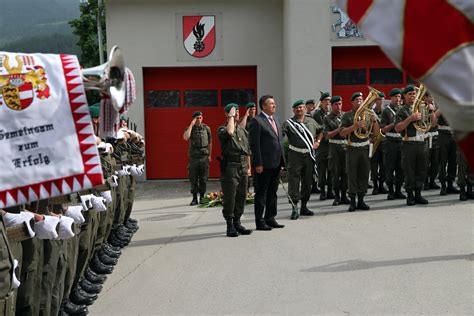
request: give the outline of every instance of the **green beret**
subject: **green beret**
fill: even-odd
[[[361,92],[356,92],[354,93],[353,93],[351,97],[351,101],[354,101],[355,98],[360,97],[363,95]]]
[[[126,121],[128,120],[128,117],[126,115],[122,115],[120,118],[121,120]]]
[[[224,109],[226,113],[227,113],[231,112],[229,111],[234,107],[237,111],[239,107],[237,104],[233,103],[230,103],[226,105]]]
[[[246,108],[254,108],[256,106],[255,102],[249,102],[246,104]]]
[[[325,92],[321,94],[319,101],[322,101],[327,98],[330,97],[330,93],[329,92]]]
[[[342,98],[339,96],[333,96],[330,101],[332,105],[333,104],[337,102],[342,101]]]
[[[305,103],[305,101],[301,99],[300,99],[296,101],[295,101],[292,106],[293,109],[297,107],[297,106],[304,105]]]
[[[395,95],[401,94],[401,90],[398,88],[393,88],[390,92],[390,97],[397,96]]]
[[[306,106],[308,104],[315,104],[315,100],[314,99],[310,99],[305,102]]]
[[[415,91],[415,87],[411,85],[409,85],[405,87],[403,91],[403,94],[407,94],[409,92]]]
[[[95,104],[91,106],[89,106],[89,111],[92,118],[99,118],[100,114],[100,108],[99,104]]]
[[[198,116],[202,116],[202,112],[200,111],[196,111],[192,114],[192,118],[194,118]]]
[[[386,95],[382,92],[379,92],[378,95],[380,98],[384,98],[385,96]]]

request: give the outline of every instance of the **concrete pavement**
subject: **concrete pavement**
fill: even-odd
[[[91,315],[145,315],[260,314],[305,315],[312,314],[339,315],[358,314],[381,315],[385,314],[474,315],[473,295],[474,291],[473,263],[474,257],[474,203],[460,202],[456,195],[440,196],[438,191],[423,191],[430,202],[428,206],[406,207],[403,200],[387,201],[386,195],[370,196],[366,199],[372,210],[346,213],[347,205],[331,207],[332,201],[319,201],[314,194],[308,206],[318,214],[295,221],[289,220],[290,209],[281,187],[279,191],[279,221],[287,227],[266,232],[255,231],[249,236],[225,238],[225,227],[220,208],[200,208],[188,206],[190,199],[186,182],[171,182],[140,183],[137,199],[134,205],[133,217],[139,220],[140,229],[129,246],[125,248],[117,266],[106,282],[97,302],[89,308]],[[254,229],[253,206],[248,206],[242,224]],[[209,190],[218,189],[218,182],[212,182]]]

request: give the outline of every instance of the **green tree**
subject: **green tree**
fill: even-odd
[[[73,32],[79,39],[77,44],[80,48],[81,53],[79,58],[81,65],[85,68],[93,67],[99,65],[100,61],[100,53],[104,55],[104,60],[107,60],[106,55],[106,35],[105,12],[105,6],[103,2],[99,9],[98,0],[84,0],[80,2],[80,17],[69,22],[69,24],[74,28]],[[98,11],[100,12],[100,21],[102,29],[103,51],[99,53],[97,22]]]
[[[84,68],[88,68],[98,66],[100,63],[100,52],[105,56],[103,60],[107,60],[106,53],[106,35],[105,12],[104,1],[99,9],[98,0],[82,0],[80,3],[80,17],[69,22],[69,23],[73,28],[73,32],[79,39],[77,44],[80,48],[81,53],[80,54],[79,61]],[[100,102],[100,93],[97,91],[87,91],[86,94],[88,102],[91,105]],[[99,52],[97,20],[98,12],[100,12],[99,16],[102,30],[102,42],[103,51]]]

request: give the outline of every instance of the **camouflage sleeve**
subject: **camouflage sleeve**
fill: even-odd
[[[403,121],[409,116],[405,109],[401,108],[396,112],[396,114],[394,119],[394,123],[397,124]]]
[[[211,143],[212,141],[212,135],[211,130],[209,126],[206,126],[208,137],[208,142]]]
[[[353,121],[350,118],[350,114],[348,113],[344,113],[341,119],[341,127],[351,127],[349,126],[353,125]]]
[[[218,128],[218,135],[219,139],[223,139],[230,138],[233,136],[230,136],[227,132],[226,126],[222,126]]]
[[[390,124],[389,122],[388,111],[390,110],[384,109],[382,112],[380,122],[380,127],[383,128],[389,124]]]

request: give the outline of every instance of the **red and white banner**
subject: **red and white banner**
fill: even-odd
[[[199,58],[205,57],[212,53],[216,45],[215,16],[211,15],[206,16],[183,16],[183,41],[186,51],[192,56]]]
[[[457,133],[458,143],[463,150],[472,167],[474,167],[474,44],[474,1],[469,0],[338,0],[338,4],[361,29],[364,35],[378,43],[387,56],[400,68],[405,69],[410,76],[426,85],[444,115]]]
[[[93,132],[78,61],[75,56],[67,55],[37,54],[20,54],[0,52],[0,208],[67,194],[103,184],[102,170]]]

